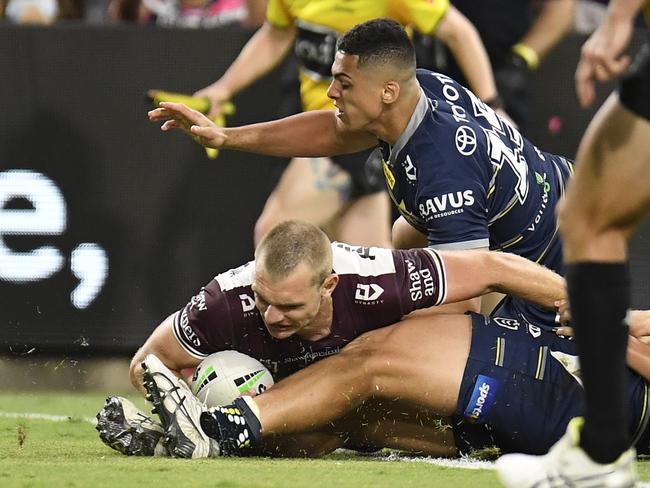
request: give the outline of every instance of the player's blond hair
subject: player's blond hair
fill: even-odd
[[[313,224],[296,220],[290,220],[281,223],[274,227],[262,240],[255,251],[255,257],[258,265],[262,265],[273,279],[283,279],[290,275],[300,264],[305,263],[313,272],[313,284],[317,286],[321,285],[332,271],[332,252],[329,238],[323,231]]]

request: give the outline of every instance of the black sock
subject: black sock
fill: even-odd
[[[222,456],[237,456],[246,455],[247,451],[261,442],[261,425],[258,419],[246,402],[241,398],[236,398],[232,404],[215,408],[201,414],[200,419],[201,427],[208,436],[218,441]]]
[[[585,412],[585,422],[580,443],[582,447],[593,460],[600,463],[608,463],[617,459],[630,444],[626,411],[626,368],[625,364],[628,328],[624,321],[629,305],[630,290],[628,269],[625,263],[582,262],[567,266],[567,280],[572,318],[577,344],[586,399]]]

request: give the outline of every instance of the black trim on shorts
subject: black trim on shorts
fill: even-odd
[[[647,31],[647,38],[637,54],[628,72],[621,80],[619,91],[619,96],[622,104],[628,109],[638,116],[650,121],[650,27]]]

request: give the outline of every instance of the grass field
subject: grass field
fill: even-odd
[[[103,403],[105,395],[97,393],[72,393],[68,392],[28,393],[0,392],[0,487],[84,487],[88,486],[125,487],[183,487],[206,486],[230,488],[243,487],[397,487],[498,487],[495,473],[490,469],[479,469],[471,463],[465,468],[445,467],[432,460],[417,460],[393,455],[380,458],[371,458],[346,454],[335,454],[320,460],[277,460],[262,458],[239,459],[235,458],[194,461],[164,458],[139,458],[123,456],[102,445],[90,420]],[[644,461],[639,467],[642,480],[650,480],[650,463]],[[144,400],[131,398],[140,406],[144,408]]]

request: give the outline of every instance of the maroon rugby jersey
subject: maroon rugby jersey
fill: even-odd
[[[309,341],[295,334],[287,339],[275,339],[268,333],[261,315],[256,307],[251,287],[254,277],[254,261],[218,275],[174,315],[173,328],[177,340],[190,355],[200,359],[212,353],[223,350],[235,350],[260,360],[278,380],[322,358],[339,352],[342,347],[365,332],[395,323],[414,310],[444,303],[446,294],[446,278],[443,261],[433,249],[393,250],[352,246],[340,243],[332,243],[333,269],[339,276],[339,283],[333,293],[333,322],[330,335],[317,341]]]

